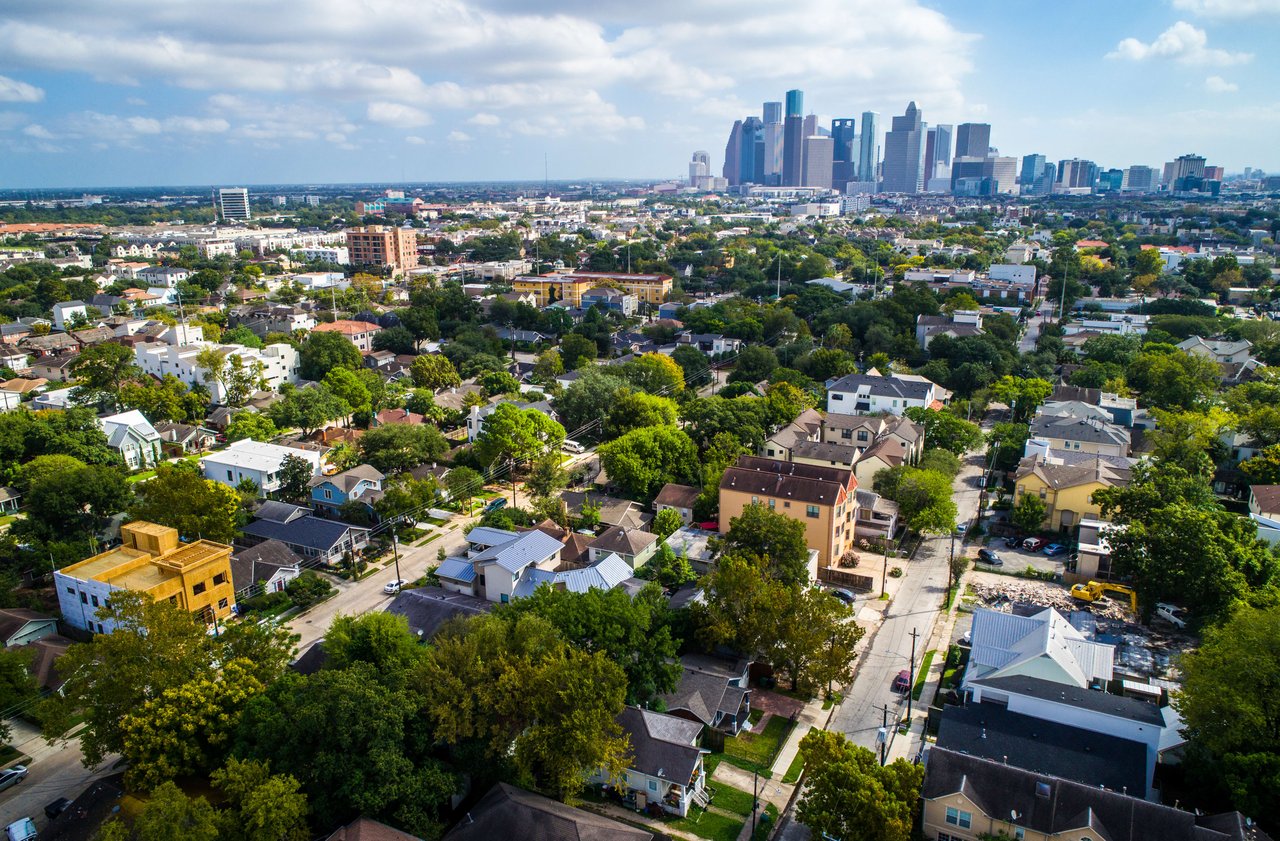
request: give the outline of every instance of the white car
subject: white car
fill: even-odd
[[[1174,605],[1167,603],[1157,603],[1155,613],[1159,617],[1169,622],[1179,629],[1184,629],[1186,626],[1185,612],[1180,608]]]
[[[27,776],[28,770],[24,765],[16,765],[0,773],[0,792],[15,785]]]
[[[33,820],[29,817],[25,817],[8,825],[6,829],[6,837],[7,841],[33,841],[37,836],[37,831]]]
[[[383,590],[385,594],[392,595],[398,594],[401,590],[408,582],[401,579],[399,579],[388,583],[384,586]]]
[[[585,452],[586,448],[579,442],[570,439],[566,439],[562,443],[561,447],[564,451],[576,454],[581,454]]]

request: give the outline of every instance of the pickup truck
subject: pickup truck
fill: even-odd
[[[1186,626],[1185,612],[1180,608],[1174,605],[1166,603],[1157,603],[1155,613],[1156,616],[1169,622],[1179,629],[1184,629]]]

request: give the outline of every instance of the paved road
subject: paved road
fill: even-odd
[[[86,769],[82,763],[82,754],[78,738],[48,746],[33,727],[22,722],[14,722],[15,747],[32,757],[28,776],[17,785],[0,794],[0,826],[5,826],[23,817],[32,817],[38,828],[42,830],[48,822],[43,811],[44,806],[60,797],[76,798],[95,780],[112,773],[112,766],[120,758],[116,755],[109,756],[96,769]]]
[[[905,699],[890,690],[892,680],[900,670],[908,669],[912,648],[911,631],[919,631],[915,663],[918,668],[941,608],[948,577],[949,536],[928,538],[905,568],[906,575],[882,625],[876,630],[853,682],[833,717],[829,729],[844,733],[855,743],[875,750],[877,732],[883,721],[883,705],[889,704],[889,721],[905,712]],[[983,456],[971,453],[956,481],[954,497],[961,521],[969,521],[976,513],[983,467]]]
[[[1048,304],[1043,304],[1028,319],[1026,329],[1019,343],[1019,353],[1026,353],[1034,351],[1036,341],[1048,317],[1053,313],[1052,306]]]

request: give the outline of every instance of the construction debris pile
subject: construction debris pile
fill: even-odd
[[[1106,598],[1087,604],[1072,597],[1068,590],[1059,585],[1024,579],[1006,578],[997,584],[983,581],[974,581],[968,584],[984,607],[1010,613],[1012,603],[1027,603],[1051,607],[1066,615],[1073,611],[1087,609],[1100,618],[1127,621],[1133,621],[1134,617],[1129,613],[1127,604]]]

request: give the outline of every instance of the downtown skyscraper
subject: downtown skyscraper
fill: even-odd
[[[883,192],[918,193],[923,187],[925,140],[925,127],[916,104],[913,100],[908,106],[903,116],[895,116],[892,120],[892,128],[886,135],[884,145]]]
[[[875,183],[878,179],[878,171],[881,159],[880,130],[880,117],[878,113],[870,111],[864,111],[861,116],[860,143],[857,174],[858,181]]]
[[[788,186],[798,186],[802,183],[804,174],[804,140],[803,91],[796,89],[787,91],[785,99],[786,105],[784,125],[784,136],[782,184]]]

